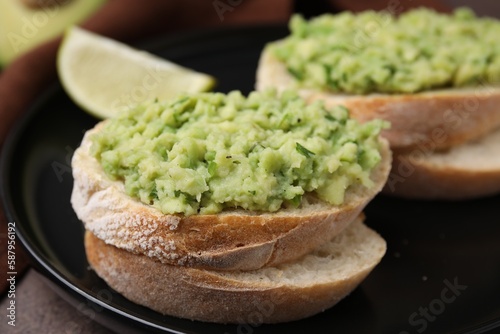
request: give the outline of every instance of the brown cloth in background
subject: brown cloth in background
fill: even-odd
[[[81,26],[87,29],[123,42],[132,43],[137,40],[182,30],[206,27],[274,23],[286,23],[290,15],[294,10],[294,2],[286,0],[217,0],[211,1],[189,0],[176,1],[170,0],[110,0],[97,12]],[[0,76],[0,150],[9,131],[13,124],[42,92],[57,79],[55,60],[60,39],[58,38],[42,45],[20,57],[3,70]],[[380,10],[386,8],[393,2],[387,0],[357,1],[330,0],[328,5],[331,10],[349,10],[358,11],[366,9]],[[0,292],[5,294],[7,287],[7,220],[0,206]],[[396,2],[400,11],[423,5],[445,12],[450,8],[435,0],[401,0]],[[28,266],[27,257],[22,253],[19,242],[16,242],[16,270],[20,276]],[[326,8],[313,7],[314,1],[296,1],[296,8],[307,13],[318,13]]]

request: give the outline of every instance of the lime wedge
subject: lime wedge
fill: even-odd
[[[172,98],[182,93],[193,93],[211,90],[215,84],[215,79],[210,75],[192,70],[147,52],[132,47],[117,41],[74,26],[66,31],[57,58],[57,71],[63,87],[72,100],[87,112],[101,119],[113,117],[121,111],[132,107],[147,100]]]

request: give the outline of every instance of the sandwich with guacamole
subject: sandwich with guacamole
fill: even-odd
[[[500,193],[500,162],[498,158],[500,129],[500,48],[498,42],[500,23],[497,19],[477,16],[468,8],[460,8],[446,15],[422,7],[396,15],[388,12],[367,11],[358,13],[343,12],[335,15],[327,14],[307,20],[297,14],[290,21],[290,34],[281,40],[271,42],[263,49],[257,72],[256,90],[263,90],[272,87],[278,90],[296,89],[301,97],[310,102],[321,100],[328,106],[344,105],[349,109],[353,118],[363,122],[375,119],[383,119],[391,122],[391,127],[383,130],[383,136],[388,139],[394,152],[393,167],[384,193],[413,198],[452,199],[464,199]]]
[[[272,323],[296,320],[316,314],[332,306],[355,289],[381,260],[386,250],[385,240],[364,224],[363,209],[386,183],[391,166],[391,153],[388,142],[379,134],[390,126],[385,120],[372,120],[361,123],[351,117],[350,110],[342,106],[328,107],[320,100],[309,104],[294,91],[269,89],[244,95],[240,91],[195,93],[165,100],[148,101],[99,123],[86,133],[72,160],[74,184],[71,200],[75,212],[84,225],[86,254],[91,268],[114,289],[129,299],[163,314],[195,320],[222,323],[245,323],[256,312],[260,312],[263,322]]]

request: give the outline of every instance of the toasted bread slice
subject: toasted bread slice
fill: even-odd
[[[336,237],[309,254],[294,262],[252,271],[212,271],[165,264],[144,255],[137,255],[107,244],[88,231],[85,237],[85,245],[88,261],[97,274],[106,281],[108,285],[132,301],[150,308],[163,314],[195,320],[222,323],[272,323],[296,320],[316,314],[334,305],[356,288],[359,284],[381,260],[386,250],[386,243],[377,233],[365,226],[360,217]]]
[[[500,128],[480,138],[452,148],[446,151],[427,151],[425,145],[410,152],[400,153],[395,153],[392,171],[383,193],[411,198],[428,199],[443,199],[454,200],[467,199],[500,193]]]
[[[108,244],[138,254],[143,254],[169,264],[226,270],[249,270],[277,264],[295,259],[309,252],[342,231],[363,209],[366,205],[382,188],[386,181],[390,171],[392,154],[385,139],[380,140],[382,160],[373,171],[371,178],[375,184],[369,189],[360,185],[351,186],[346,193],[344,204],[337,206],[332,206],[312,196],[304,196],[302,203],[298,208],[283,209],[273,213],[263,213],[241,210],[230,210],[210,215],[165,215],[155,208],[132,198],[126,194],[122,182],[114,181],[107,177],[99,162],[89,153],[91,145],[89,136],[100,130],[98,126],[86,133],[80,147],[75,151],[72,162],[74,185],[71,200],[74,210],[87,229]]]
[[[322,99],[327,106],[343,105],[351,111],[351,116],[363,122],[369,120],[378,118],[387,120],[392,124],[391,128],[383,131],[383,135],[388,139],[392,148],[399,149],[412,149],[423,141],[433,140],[436,149],[448,148],[482,136],[500,125],[500,113],[498,109],[500,102],[500,87],[480,86],[473,88],[459,88],[435,90],[412,94],[380,94],[358,95],[338,94],[308,89],[300,89],[299,94],[308,101]],[[256,76],[256,90],[263,90],[270,87],[274,87],[279,91],[295,87],[295,80],[288,72],[284,64],[272,55],[268,48],[264,48],[259,61]]]

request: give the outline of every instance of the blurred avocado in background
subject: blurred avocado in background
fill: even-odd
[[[5,66],[21,55],[40,44],[63,33],[66,28],[74,24],[78,24],[91,15],[104,4],[107,0],[0,0],[0,68]]]

